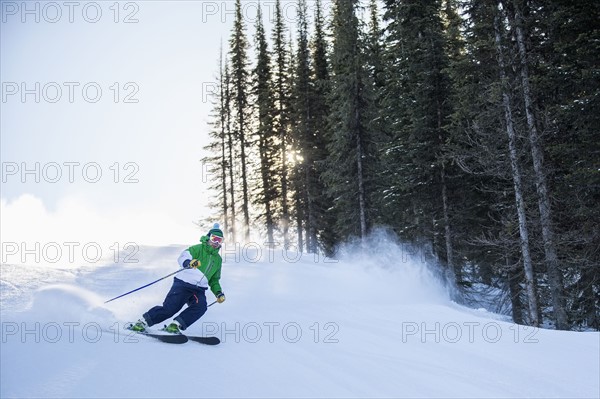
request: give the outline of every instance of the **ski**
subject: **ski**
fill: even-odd
[[[220,339],[216,337],[212,336],[213,337],[190,336],[185,336],[189,339],[188,340],[200,343],[207,345],[216,345],[220,344]]]
[[[156,339],[162,342],[174,344],[182,344],[187,342],[192,341],[207,345],[216,345],[220,344],[220,340],[218,337],[188,336],[184,334],[157,333],[153,333],[148,331],[144,332],[140,332],[132,330],[133,323],[126,323],[125,329],[134,333]],[[164,329],[159,330],[163,331]]]
[[[140,335],[156,339],[162,342],[173,344],[182,344],[187,342],[188,340],[187,336],[180,334],[160,334],[148,332],[141,332],[130,330],[134,323],[130,323],[124,328],[127,330]]]
[[[207,345],[216,345],[220,344],[220,339],[216,337],[207,337],[191,336],[187,336],[183,334],[157,334],[151,333],[135,332],[138,334],[149,337],[154,338],[162,342],[173,344],[182,344],[187,342],[192,341]]]
[[[173,344],[182,344],[187,342],[189,338],[184,335],[180,334],[176,334],[166,335],[162,334],[144,333],[139,333],[142,335],[157,339],[158,340],[162,342]]]

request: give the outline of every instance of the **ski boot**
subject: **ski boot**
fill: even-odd
[[[178,324],[174,322],[173,322],[166,326],[165,324],[165,328],[164,326],[163,331],[173,334],[182,334],[180,328]]]
[[[136,323],[131,325],[129,328],[132,332],[133,331],[141,333],[145,333],[146,331],[147,324],[141,319],[139,319]]]

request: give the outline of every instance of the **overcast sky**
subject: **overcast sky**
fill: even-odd
[[[131,242],[157,245],[193,243],[203,231],[193,223],[217,213],[208,208],[207,173],[200,160],[208,137],[208,123],[211,108],[209,92],[214,90],[221,42],[227,47],[234,16],[234,1],[37,2],[1,1],[0,59],[2,90],[0,123],[2,175],[1,210],[1,241],[14,243],[80,242],[122,243]],[[251,44],[257,3],[243,2],[245,23]],[[295,30],[296,3],[283,1],[283,12],[288,26]],[[275,2],[262,0],[263,14],[272,18]],[[16,261],[3,254],[3,263]],[[309,14],[314,5],[309,1]]]

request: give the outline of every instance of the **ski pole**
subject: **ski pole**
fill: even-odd
[[[216,300],[214,301],[207,306],[208,307],[209,307],[215,304],[217,301]]]
[[[113,298],[104,302],[105,303],[107,303],[127,295],[147,287],[158,282],[171,276],[184,270],[186,269],[180,269],[163,277],[157,280],[152,282],[128,292]]]

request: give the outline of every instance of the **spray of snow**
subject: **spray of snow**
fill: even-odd
[[[104,306],[102,298],[93,292],[84,288],[68,284],[54,284],[40,288],[34,294],[32,303],[29,309],[22,313],[22,319],[43,322],[52,322],[61,323],[70,322],[83,324],[93,322],[104,324],[111,321],[115,318],[114,314]]]
[[[336,256],[344,265],[354,265],[373,275],[377,281],[384,282],[378,294],[385,294],[384,289],[394,293],[397,303],[447,303],[454,292],[454,288],[444,276],[440,267],[424,249],[399,241],[393,233],[383,228],[377,228],[363,240],[354,239],[337,247]]]

